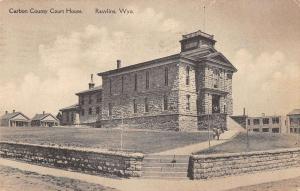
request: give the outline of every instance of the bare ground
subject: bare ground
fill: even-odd
[[[300,177],[295,178],[273,182],[266,183],[250,186],[243,187],[239,187],[234,189],[226,190],[229,191],[300,191]]]
[[[108,191],[117,191],[116,189],[103,186],[74,179],[62,177],[56,177],[47,175],[43,175],[33,172],[25,171],[14,168],[3,166],[0,165],[0,191],[21,191],[25,190],[36,191],[63,191],[61,190],[68,191]]]

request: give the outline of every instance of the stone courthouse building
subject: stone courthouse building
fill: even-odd
[[[232,114],[233,103],[232,98],[232,76],[236,69],[225,56],[214,48],[216,42],[213,36],[201,31],[183,35],[181,42],[181,52],[173,55],[125,67],[121,67],[121,61],[117,60],[117,68],[113,70],[98,73],[102,78],[102,94],[101,127],[111,127],[120,125],[122,123],[131,127],[140,128],[172,130],[194,130],[207,128],[209,122],[212,127],[226,128],[226,116]]]
[[[76,110],[79,115],[80,124],[87,124],[99,127],[116,127],[122,124],[130,127],[137,128],[172,130],[194,130],[207,128],[209,123],[210,127],[226,128],[226,120],[227,116],[232,114],[233,103],[232,98],[232,74],[238,70],[227,60],[225,56],[214,48],[216,42],[213,36],[200,31],[184,35],[180,41],[181,45],[181,52],[173,55],[124,67],[121,67],[121,61],[117,60],[117,68],[113,70],[98,73],[98,76],[102,77],[102,86],[95,86],[92,75],[89,85],[89,89],[77,93],[79,100]]]

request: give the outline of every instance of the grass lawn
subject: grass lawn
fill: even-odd
[[[117,129],[86,128],[79,128],[61,127],[57,128],[25,127],[0,127],[0,141],[10,141],[26,143],[49,145],[53,144],[66,146],[81,147],[103,148],[106,149],[120,149],[120,144],[121,130]],[[137,130],[135,131],[129,130],[123,132],[123,148],[126,149],[146,153],[152,153],[159,152],[200,142],[207,141],[208,136],[206,132],[184,132],[162,131],[161,132],[155,131],[147,131]]]
[[[233,153],[240,152],[255,151],[270,150],[284,148],[292,148],[300,146],[298,143],[298,138],[300,138],[296,135],[284,134],[258,133],[249,133],[249,146],[247,150],[247,134],[245,133],[240,133],[234,138],[230,141],[223,144],[212,147],[211,148],[210,150],[205,150],[198,153],[199,154],[212,153]]]

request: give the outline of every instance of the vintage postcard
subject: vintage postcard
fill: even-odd
[[[0,0],[0,191],[57,191],[61,190],[92,191],[224,191],[273,191],[277,190],[300,191],[300,0],[172,0],[168,1],[152,0]]]

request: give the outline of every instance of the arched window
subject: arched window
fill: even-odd
[[[144,99],[145,105],[145,112],[149,112],[149,109],[148,98],[146,98]]]
[[[188,110],[189,112],[190,108],[190,95],[186,95],[186,110]]]
[[[149,89],[149,71],[146,71],[146,89]]]
[[[137,106],[136,99],[134,99],[133,102],[133,109],[134,113],[137,113]]]
[[[137,91],[137,82],[138,84],[137,78],[137,74],[135,74],[134,77],[134,90]]]
[[[166,66],[165,71],[165,86],[168,86],[168,68]]]
[[[189,85],[190,81],[190,68],[188,65],[186,68],[186,85]]]
[[[163,108],[164,110],[168,110],[168,99],[167,95],[164,95],[163,100]]]

